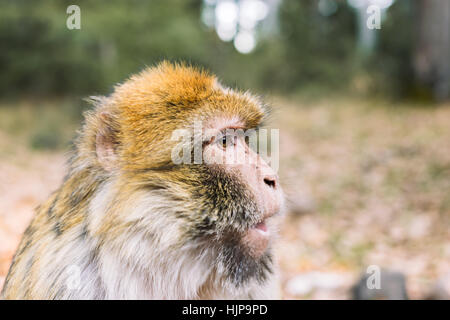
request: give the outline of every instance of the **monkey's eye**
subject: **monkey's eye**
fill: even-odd
[[[230,146],[234,146],[236,143],[236,137],[237,136],[228,134],[229,135],[223,135],[217,139],[217,143],[224,149]]]

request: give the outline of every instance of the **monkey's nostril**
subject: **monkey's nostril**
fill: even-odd
[[[265,184],[266,184],[270,187],[275,189],[276,187],[276,183],[275,179],[267,177],[265,178],[264,179]]]

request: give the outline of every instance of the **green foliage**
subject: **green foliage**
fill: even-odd
[[[365,66],[367,71],[374,79],[375,85],[372,89],[377,92],[391,95],[397,97],[402,97],[412,94],[413,86],[414,73],[412,65],[412,55],[414,43],[414,29],[413,8],[410,1],[396,1],[389,9],[386,13],[386,18],[383,22],[382,27],[379,33],[379,41],[375,52],[367,62]]]
[[[278,13],[279,26],[269,34],[261,35],[255,51],[247,55],[240,54],[233,48],[233,44],[220,41],[215,32],[203,25],[200,18],[203,0],[125,1],[112,0],[108,1],[52,1],[0,0],[0,96],[13,98],[31,96],[83,96],[95,94],[108,94],[115,83],[125,80],[127,76],[163,59],[182,60],[211,69],[228,85],[253,89],[265,93],[272,91],[285,93],[310,92],[316,95],[335,90],[346,90],[355,78],[369,77],[374,84],[369,89],[376,92],[394,92],[401,96],[409,93],[412,76],[411,61],[411,35],[412,25],[410,1],[397,1],[389,11],[380,34],[378,48],[368,60],[360,60],[356,46],[356,33],[355,14],[345,1],[336,1],[337,11],[327,17],[320,14],[317,0],[282,1]],[[81,30],[70,30],[66,27],[67,7],[75,3],[81,7]]]
[[[45,95],[84,94],[98,91],[105,92],[113,83],[123,80],[129,73],[138,71],[144,67],[164,58],[190,59],[190,57],[202,57],[202,53],[207,51],[202,38],[204,31],[201,27],[199,17],[199,1],[170,0],[168,1],[97,1],[80,1],[74,2],[81,7],[81,30],[69,30],[66,26],[66,8],[74,1],[42,1],[38,2],[10,1],[1,3],[0,20],[0,42],[3,49],[0,52],[0,91],[1,95],[24,93]]]
[[[286,89],[294,89],[299,86],[321,83],[325,85],[338,86],[345,84],[351,76],[355,57],[355,35],[356,29],[354,15],[350,8],[343,2],[338,2],[338,9],[335,14],[327,17],[321,15],[317,9],[317,1],[308,0],[304,1],[284,1],[280,9],[280,20],[281,36],[286,46],[284,61],[290,61],[282,66],[282,72],[287,76]]]

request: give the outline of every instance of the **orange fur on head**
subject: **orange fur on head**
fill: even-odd
[[[169,140],[173,130],[183,128],[191,128],[193,120],[202,121],[207,121],[218,116],[229,117],[234,117],[238,116],[247,128],[257,127],[263,119],[264,113],[259,102],[249,95],[236,93],[229,89],[223,89],[215,77],[204,71],[188,66],[164,62],[155,67],[146,69],[115,88],[115,91],[106,104],[113,106],[112,113],[116,115],[119,129],[118,144],[122,147],[118,150],[120,158],[127,159],[122,168],[130,170],[136,170],[165,165],[170,159],[170,151],[176,143]]]

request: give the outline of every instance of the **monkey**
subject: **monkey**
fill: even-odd
[[[266,122],[269,110],[260,97],[225,86],[213,75],[204,69],[182,63],[163,61],[136,74],[116,86],[110,96],[90,97],[93,107],[84,113],[84,123],[74,142],[73,154],[68,163],[68,171],[60,187],[38,208],[34,218],[24,233],[7,275],[1,297],[6,299],[279,299],[278,267],[273,250],[280,219],[283,215],[284,198],[277,174],[257,152],[249,147],[245,137],[225,133],[229,131],[258,129]],[[193,142],[202,151],[200,162],[174,163],[173,151],[181,142],[173,137],[174,131],[182,129],[192,134],[194,120],[204,125],[200,139],[190,138],[181,143]],[[240,151],[251,161],[235,163],[217,160],[226,153]]]

